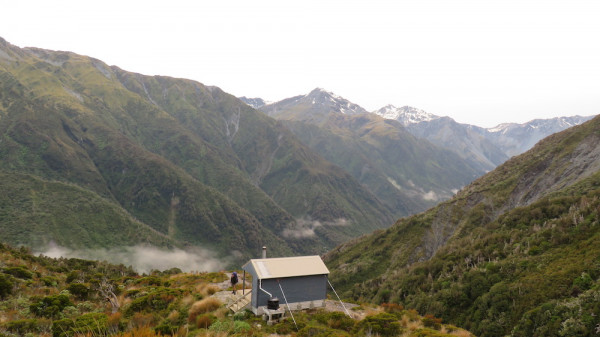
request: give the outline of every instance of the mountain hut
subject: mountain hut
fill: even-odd
[[[289,304],[289,310],[298,310],[325,306],[326,295],[329,271],[320,256],[300,256],[292,257],[251,259],[243,266],[245,283],[245,272],[251,273],[252,277],[251,310],[257,315],[269,314],[269,310],[275,309],[279,303],[286,309]]]

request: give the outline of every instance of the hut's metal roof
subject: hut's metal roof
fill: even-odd
[[[267,258],[268,259],[252,259],[245,264],[242,268],[247,271],[249,266],[251,265],[253,270],[256,272],[259,279],[267,279],[289,277],[314,275],[329,274],[329,271],[320,257],[321,256],[299,256],[297,257]]]

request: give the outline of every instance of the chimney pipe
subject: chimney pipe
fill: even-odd
[[[267,250],[266,246],[263,246],[262,249],[262,259],[266,259],[266,248]]]

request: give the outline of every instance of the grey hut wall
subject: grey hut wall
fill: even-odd
[[[285,297],[290,304],[300,302],[322,300],[326,299],[327,285],[326,275],[309,275],[275,279],[266,279],[262,280],[262,288],[274,296],[278,297],[281,305],[285,305],[284,297],[279,286],[281,284]],[[256,302],[252,298],[252,307],[266,306],[270,296],[253,285],[253,289],[256,289]]]

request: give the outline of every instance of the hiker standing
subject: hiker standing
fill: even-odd
[[[238,282],[238,277],[236,272],[233,272],[230,279],[233,291],[231,292],[234,294],[236,294],[236,285]]]

